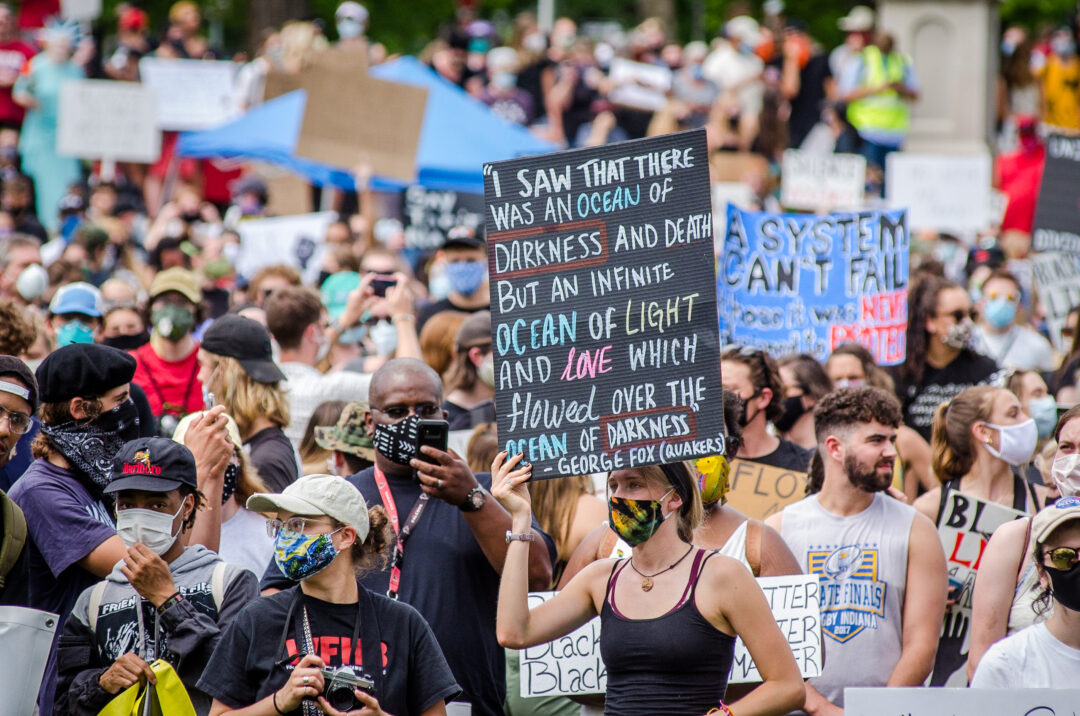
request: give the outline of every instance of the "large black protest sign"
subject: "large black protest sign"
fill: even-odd
[[[537,478],[594,472],[694,458],[724,451],[711,206],[705,131],[699,130],[656,138],[485,164],[485,212],[491,281],[499,440],[511,454],[523,452]]]
[[[442,247],[451,229],[461,226],[478,232],[483,218],[483,197],[478,194],[440,190],[432,190],[415,184],[403,191],[402,210],[406,249],[433,250]]]
[[[1045,165],[1034,218],[1032,248],[1038,252],[1055,252],[1080,253],[1080,196],[1080,137],[1070,137],[1051,135],[1048,139]]]

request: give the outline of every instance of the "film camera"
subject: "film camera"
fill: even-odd
[[[363,675],[357,674],[351,667],[342,666],[336,668],[324,667],[321,671],[325,681],[322,695],[330,705],[335,709],[346,712],[361,706],[357,701],[354,694],[354,689],[358,688],[370,694],[374,687],[374,682]]]

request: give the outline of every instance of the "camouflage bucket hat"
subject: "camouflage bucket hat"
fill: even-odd
[[[350,402],[345,406],[337,423],[333,426],[316,426],[315,431],[315,442],[324,449],[348,453],[369,461],[374,462],[375,452],[372,439],[367,433],[364,420],[364,414],[368,409],[367,402]]]

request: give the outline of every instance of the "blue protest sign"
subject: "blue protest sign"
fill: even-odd
[[[808,353],[822,360],[839,344],[854,342],[869,348],[879,366],[900,364],[905,358],[909,240],[905,211],[872,211],[824,215],[780,214],[750,212],[727,206],[727,230],[718,273],[718,303],[721,343],[757,346],[776,356],[792,353]]]

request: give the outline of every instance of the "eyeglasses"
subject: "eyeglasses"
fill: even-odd
[[[269,537],[276,538],[282,529],[292,532],[299,533],[304,533],[308,524],[318,525],[317,524],[327,525],[325,522],[320,522],[316,519],[311,518],[297,517],[294,516],[285,521],[275,518],[266,520],[267,533]]]
[[[437,419],[442,417],[442,407],[434,403],[421,403],[412,407],[412,411],[419,417],[423,419]],[[371,409],[384,414],[394,420],[398,420],[406,418],[410,413],[410,407],[403,405],[393,405],[387,408],[379,408],[372,406]]]
[[[958,309],[950,312],[940,313],[936,314],[940,317],[951,316],[958,323],[962,322],[966,318],[970,318],[974,316],[974,312],[971,310]]]
[[[1059,547],[1047,552],[1046,555],[1050,560],[1054,568],[1064,571],[1068,571],[1074,568],[1080,560],[1080,551],[1074,548],[1066,547]]]
[[[32,424],[32,416],[16,411],[10,411],[0,406],[0,422],[6,417],[8,421],[10,431],[15,434],[20,435],[26,434],[30,431]]]

